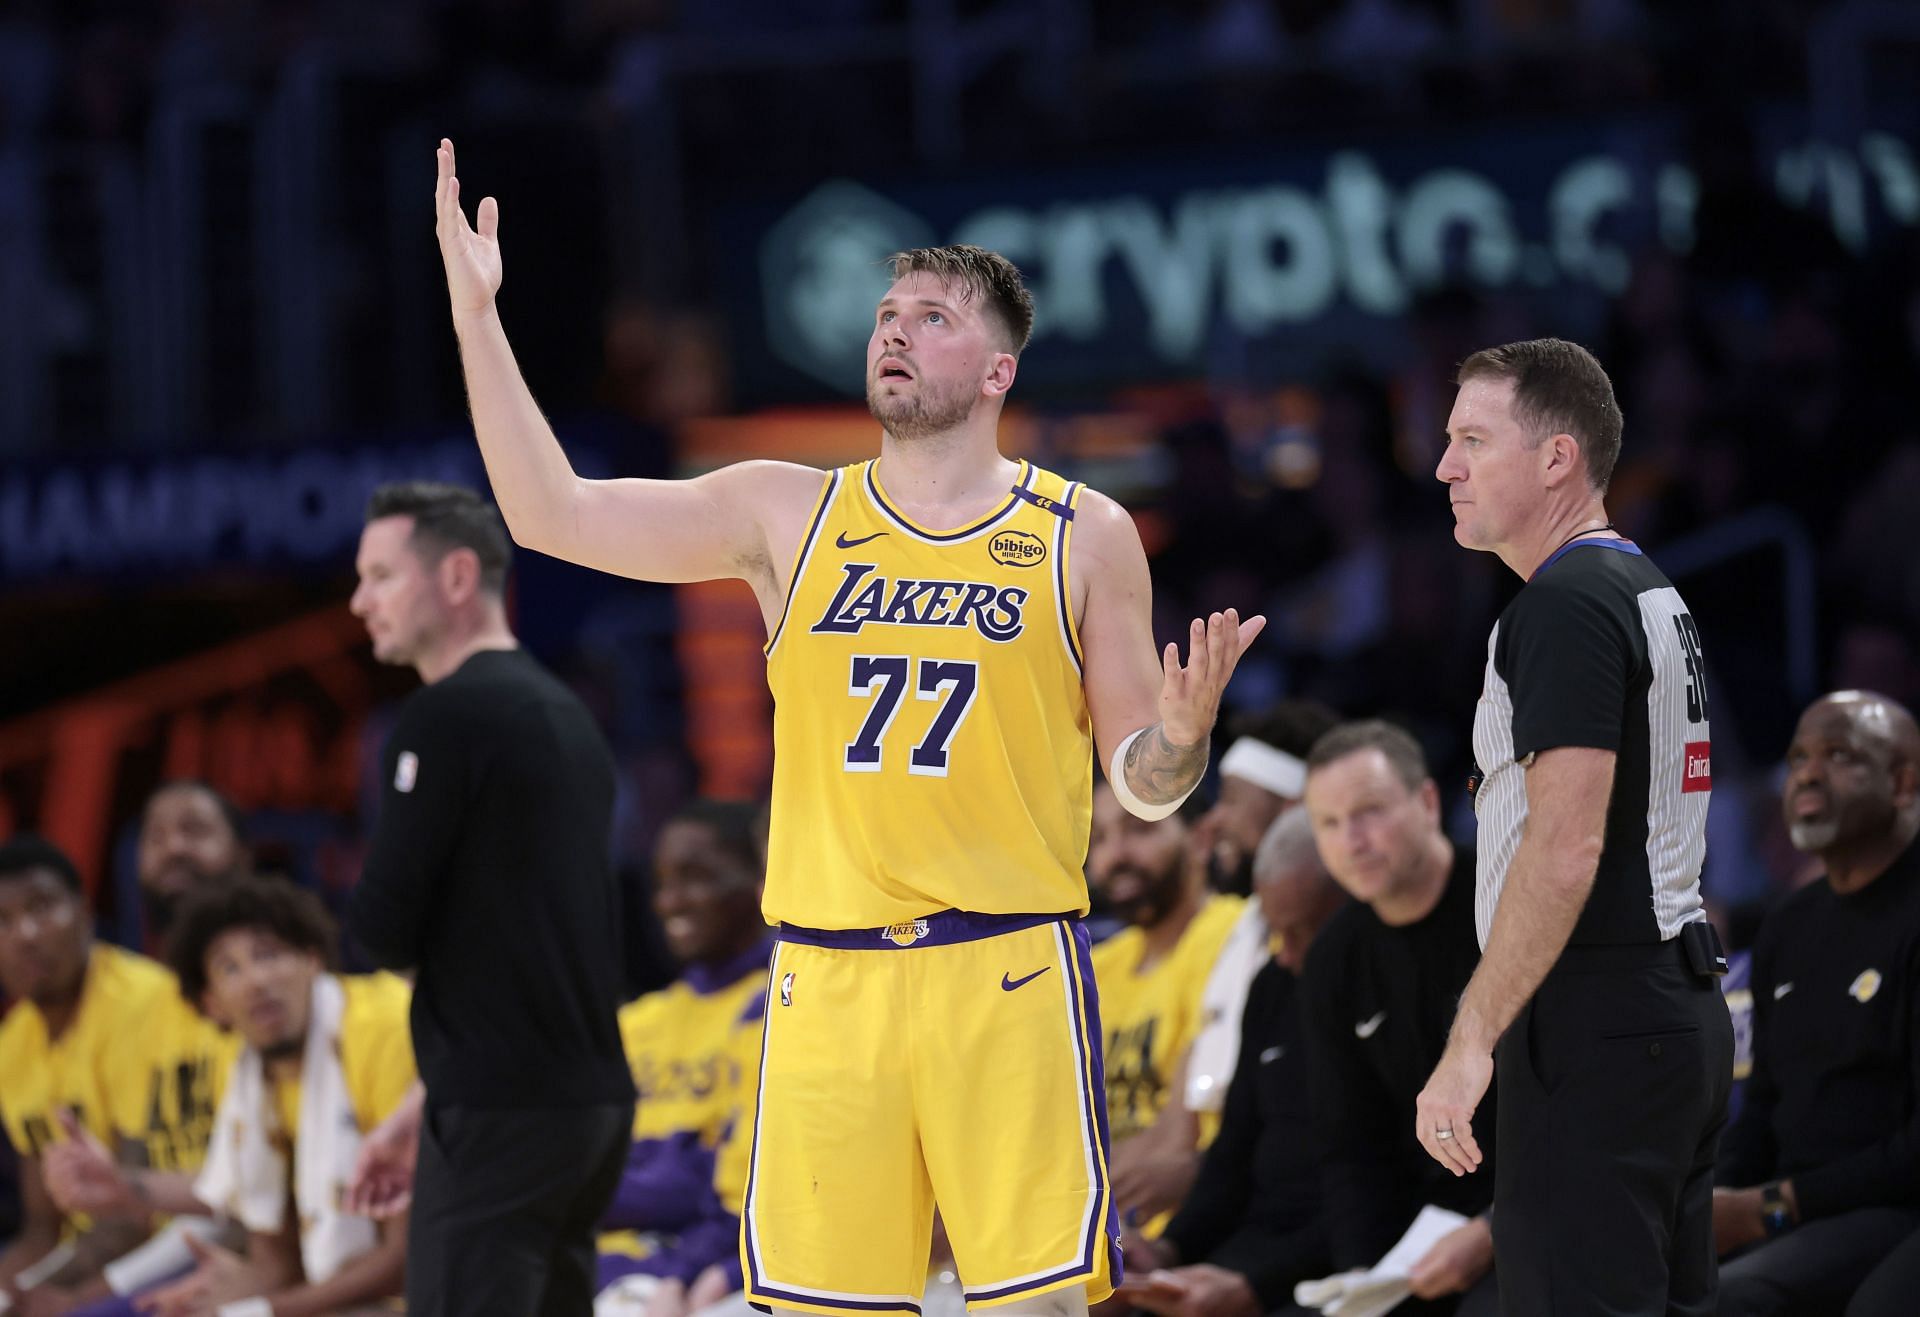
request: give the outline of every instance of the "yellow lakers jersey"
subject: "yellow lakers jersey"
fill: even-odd
[[[239,1042],[204,1019],[181,997],[174,975],[146,957],[98,943],[90,951],[78,1008],[68,1029],[57,1039],[49,1038],[43,1017],[31,1003],[18,1003],[0,1026],[0,1112],[7,1136],[22,1156],[33,1157],[62,1137],[55,1112],[71,1109],[85,1128],[108,1145],[126,1144],[137,1162],[163,1170],[194,1170],[203,1158],[217,1104]]]
[[[1090,821],[1092,738],[1067,575],[1075,505],[1082,486],[1024,463],[1004,502],[974,524],[946,530],[917,525],[890,503],[871,460],[829,473],[797,554],[784,612],[767,646],[775,715],[775,759],[765,912],[769,920],[829,930],[901,924],[947,908],[983,913],[1084,913],[1088,904],[1083,872]]]
[[[751,1033],[758,1034],[758,1012],[751,1009],[766,990],[766,973],[762,968],[712,992],[701,993],[683,979],[629,1003],[619,1011],[620,1032],[637,1091],[632,1137],[637,1140],[668,1137],[685,1132],[695,1133],[707,1148],[717,1145],[731,1117],[739,1083],[736,1034],[747,1027],[743,1019],[752,1013]]]
[[[1199,909],[1172,950],[1143,974],[1139,967],[1146,948],[1144,933],[1137,927],[1126,928],[1091,951],[1105,1036],[1104,1056],[1110,1127],[1116,1141],[1150,1128],[1172,1094],[1169,1086],[1175,1068],[1201,1028],[1205,987],[1221,949],[1245,906],[1241,898],[1214,894]]]
[[[413,988],[408,981],[388,972],[339,976],[344,998],[337,1041],[342,1073],[356,1127],[362,1135],[369,1133],[396,1110],[417,1079],[409,1016]],[[298,1137],[303,1086],[300,1077],[271,1081],[281,1140],[289,1151]]]

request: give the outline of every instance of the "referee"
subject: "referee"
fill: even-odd
[[[1526,583],[1496,622],[1474,728],[1479,828],[1475,921],[1484,956],[1463,995],[1444,1054],[1416,1103],[1417,1134],[1431,1156],[1460,1176],[1481,1163],[1471,1118],[1498,1070],[1498,1145],[1493,1230],[1503,1309],[1509,1314],[1710,1314],[1716,1299],[1711,1177],[1731,1079],[1733,1034],[1716,980],[1725,963],[1703,910],[1699,882],[1711,777],[1708,701],[1698,628],[1677,591],[1634,544],[1613,532],[1602,502],[1620,447],[1622,420],[1606,372],[1583,347],[1550,338],[1485,349],[1463,362],[1438,478],[1448,485],[1459,544],[1495,554]]]
[[[367,1137],[348,1204],[357,1210],[397,1209],[412,1181],[405,1298],[410,1315],[589,1314],[595,1288],[594,1228],[623,1170],[635,1097],[616,1022],[622,979],[619,903],[609,857],[614,775],[611,753],[583,704],[518,646],[505,620],[503,593],[512,550],[499,515],[472,491],[446,485],[406,484],[376,490],[358,552],[353,611],[365,622],[379,661],[415,667],[426,684],[407,700],[387,746],[380,816],[347,919],[352,934],[383,967],[417,970],[411,1032],[426,1095]]]

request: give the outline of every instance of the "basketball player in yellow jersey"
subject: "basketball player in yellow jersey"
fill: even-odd
[[[747,1296],[757,1304],[831,1314],[918,1312],[936,1201],[971,1305],[1018,1314],[1070,1314],[1109,1294],[1118,1269],[1117,1232],[1107,1178],[1098,1013],[1081,925],[1094,751],[1124,806],[1144,818],[1173,813],[1200,779],[1223,686],[1265,619],[1223,614],[1192,622],[1185,664],[1174,644],[1155,662],[1147,560],[1130,517],[1110,499],[998,452],[997,424],[1031,328],[1032,302],[1010,262],[974,247],[902,253],[876,313],[866,361],[868,403],[882,430],[878,459],[830,473],[782,462],[743,462],[688,481],[584,480],[575,475],[519,373],[494,304],[502,276],[497,204],[482,200],[474,229],[461,207],[451,142],[438,150],[437,228],[475,427],[502,514],[522,545],[628,577],[668,582],[739,578],[753,588],[766,622],[777,748],[765,914],[777,924],[742,1241]]]

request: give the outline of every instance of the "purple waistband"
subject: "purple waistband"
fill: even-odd
[[[785,942],[839,949],[866,950],[891,950],[965,943],[1056,922],[1073,921],[1078,917],[1065,913],[1039,914],[988,914],[948,910],[882,927],[841,930],[816,929],[785,923],[779,926],[778,939]]]

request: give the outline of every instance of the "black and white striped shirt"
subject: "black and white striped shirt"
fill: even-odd
[[[1649,943],[1674,937],[1685,923],[1704,917],[1699,884],[1712,775],[1706,683],[1698,630],[1679,593],[1637,547],[1626,540],[1583,540],[1561,548],[1540,567],[1501,615],[1490,638],[1485,683],[1476,714],[1473,741],[1480,780],[1473,802],[1478,817],[1476,927],[1483,948],[1527,818],[1526,767],[1539,752],[1561,747],[1591,747],[1615,752],[1615,777],[1595,883],[1569,945]]]

